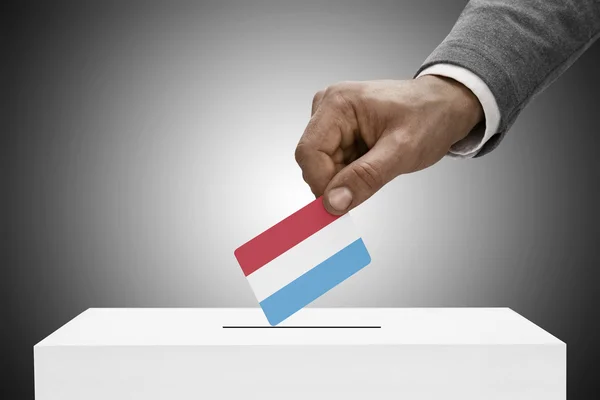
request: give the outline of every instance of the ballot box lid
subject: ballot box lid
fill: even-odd
[[[315,308],[309,307],[300,311],[276,327],[270,327],[260,308],[91,308],[82,313],[35,346],[175,346],[304,345],[418,345],[423,344],[462,345],[543,344],[565,344],[561,341],[515,312],[507,308]]]

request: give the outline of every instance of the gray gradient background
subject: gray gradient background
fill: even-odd
[[[255,307],[255,300],[233,256],[233,249],[313,199],[294,160],[294,148],[308,120],[313,93],[338,80],[407,79],[449,31],[467,1],[297,2],[181,2],[73,3],[21,6],[4,14],[2,94],[1,276],[2,390],[16,398],[33,398],[32,346],[88,307]],[[526,109],[500,148],[476,161],[444,160],[428,170],[399,178],[352,213],[374,260],[369,267],[315,302],[314,306],[422,307],[429,306],[508,306],[568,343],[568,397],[575,398],[597,385],[600,245],[598,104],[600,48],[596,45]]]

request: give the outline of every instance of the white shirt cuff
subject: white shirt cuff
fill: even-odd
[[[497,131],[500,121],[500,112],[495,98],[489,88],[481,78],[472,72],[464,68],[449,64],[435,64],[423,70],[416,78],[426,75],[438,75],[453,79],[459,82],[472,91],[474,95],[478,98],[483,110],[485,118],[485,126],[480,125],[475,129],[466,137],[453,145],[450,150],[448,156],[456,158],[471,158],[477,154],[482,147]]]

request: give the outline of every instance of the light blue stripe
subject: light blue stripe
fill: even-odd
[[[369,264],[371,259],[362,239],[359,239],[349,245],[264,300],[260,304],[269,322],[273,326],[278,324],[319,297]]]

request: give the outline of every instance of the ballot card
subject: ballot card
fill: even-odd
[[[235,250],[234,254],[256,297],[267,319],[273,327],[312,302],[369,264],[371,259],[362,239],[352,221],[349,212],[342,216],[337,216],[327,213],[321,196],[304,207]]]

